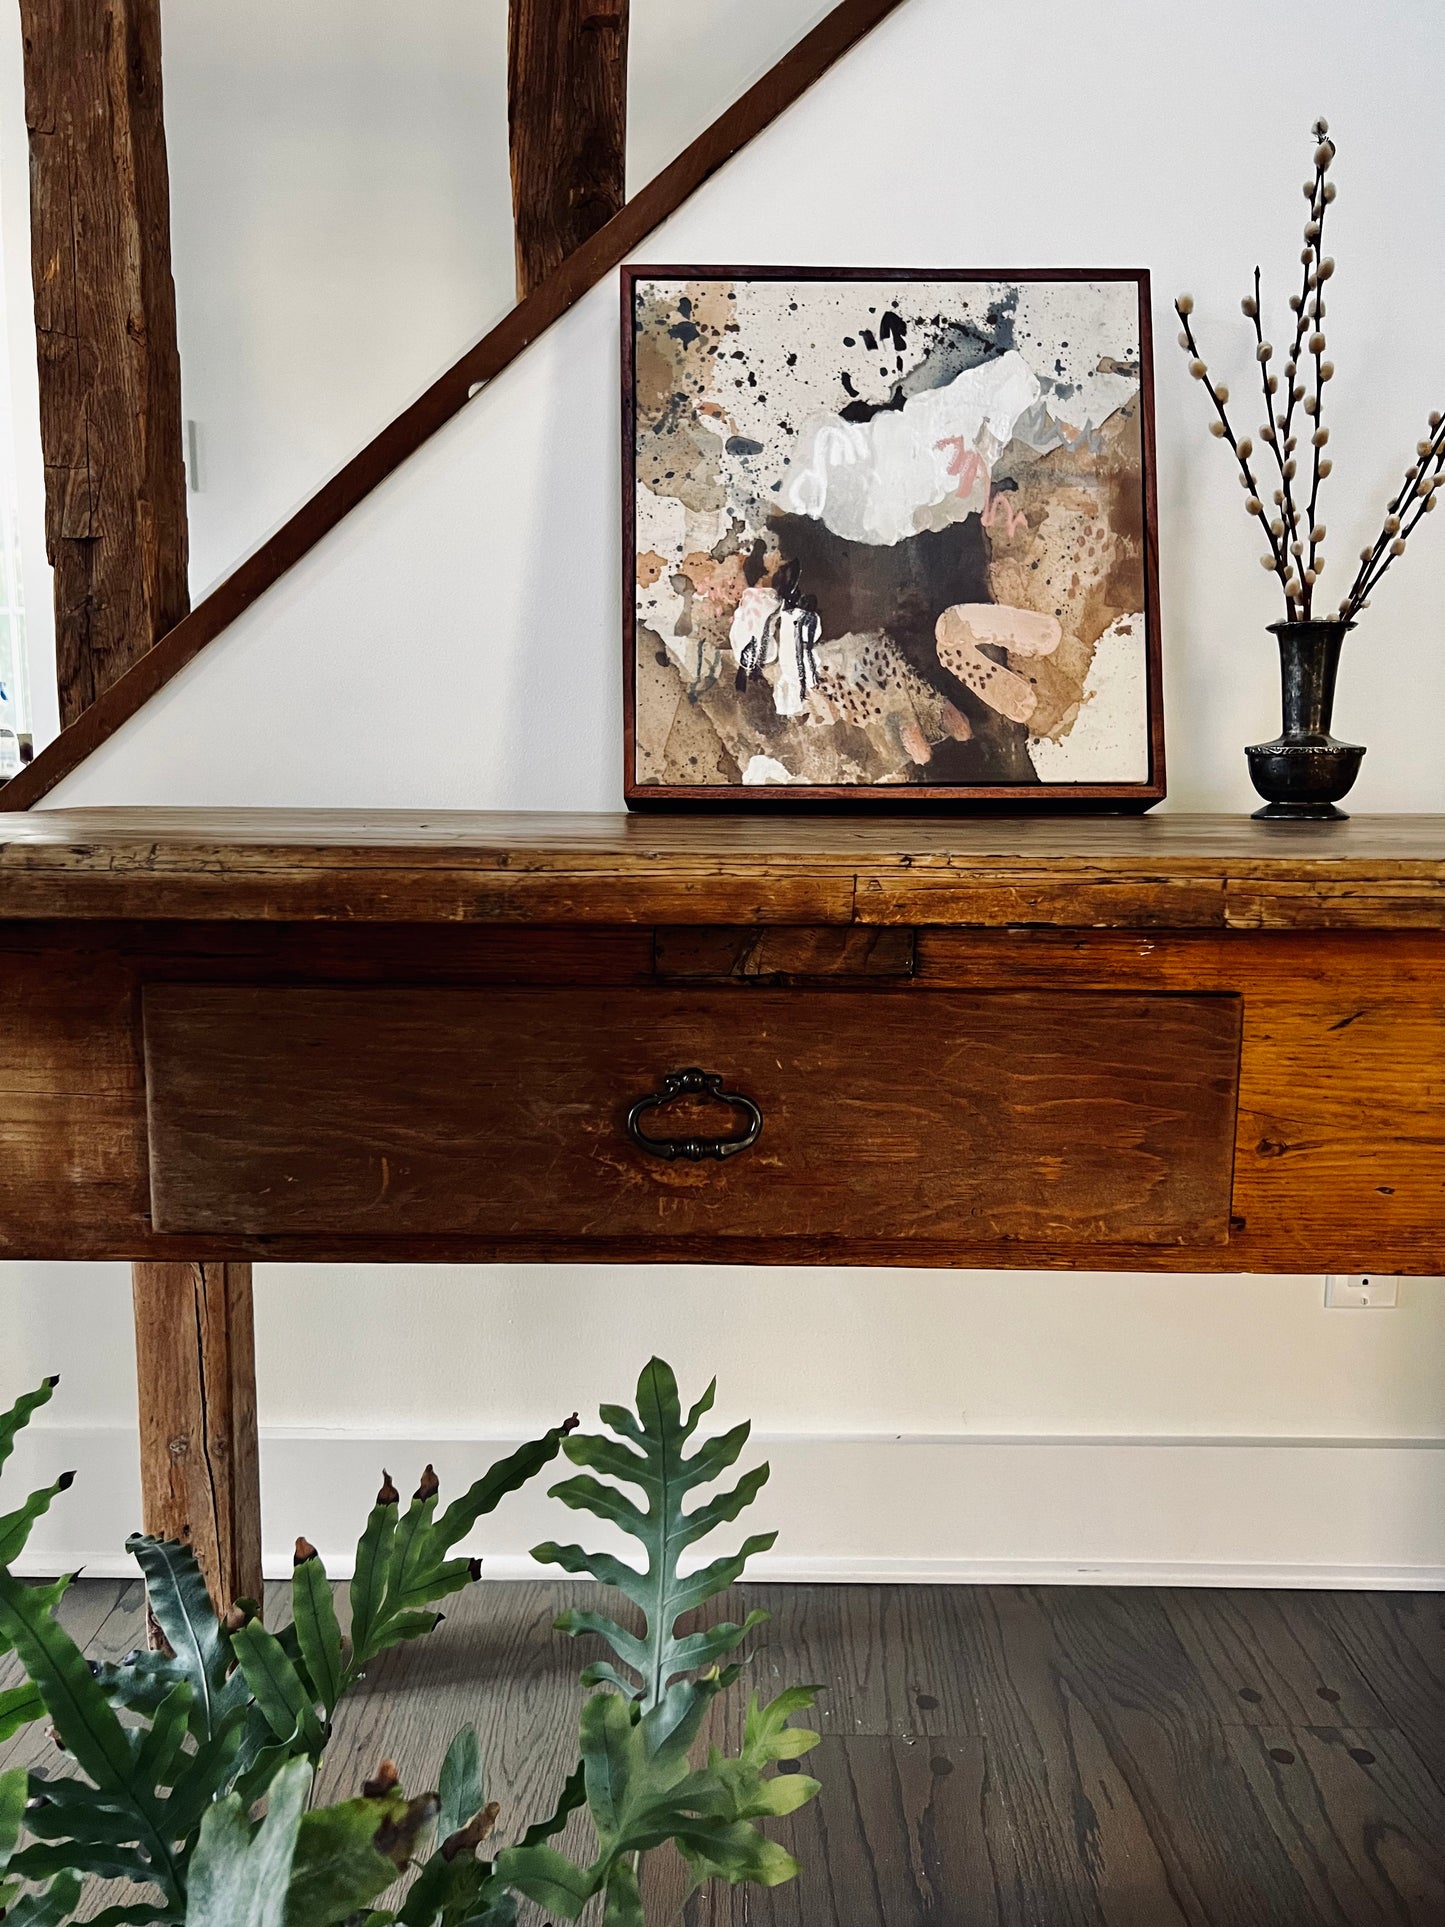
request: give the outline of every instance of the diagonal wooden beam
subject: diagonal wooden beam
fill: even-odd
[[[579,246],[620,211],[625,202],[628,0],[510,0],[508,99],[518,298],[523,300]]]
[[[32,253],[48,554],[53,567],[58,691],[62,724],[68,726],[186,614],[188,548],[175,304],[170,265],[168,176],[162,111],[160,0],[20,0],[31,164]]]
[[[492,380],[597,283],[623,262],[718,169],[797,100],[828,68],[906,0],[842,0],[832,11],[692,144],[351,460],[209,595],[0,791],[0,812],[26,809],[52,790],[330,532],[352,509],[463,408],[476,385]]]

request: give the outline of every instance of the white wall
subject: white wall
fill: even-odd
[[[270,1547],[303,1527],[328,1549],[347,1542],[381,1441],[402,1460],[506,1435],[625,1389],[648,1350],[663,1349],[693,1378],[718,1369],[728,1412],[748,1411],[778,1443],[780,1554],[799,1570],[1079,1571],[1170,1575],[1445,1577],[1445,1288],[1411,1280],[1395,1313],[1325,1313],[1318,1279],[1054,1278],[998,1274],[266,1267],[257,1274]],[[1236,305],[1256,258],[1283,281],[1295,256],[1310,120],[1325,110],[1341,143],[1333,248],[1337,556],[1354,551],[1439,392],[1438,314],[1445,289],[1429,175],[1412,145],[1445,76],[1445,18],[1433,0],[1218,2],[1206,15],[1148,0],[1031,0],[1027,8],[914,0],[647,244],[645,258],[965,265],[1147,263],[1156,273],[1163,583],[1173,806],[1243,808],[1249,799],[1239,747],[1272,728],[1275,686],[1262,625],[1275,615],[1227,463],[1203,432],[1198,395],[1179,367],[1167,297],[1192,286],[1201,328],[1240,393],[1249,360]],[[126,802],[615,807],[619,796],[616,319],[611,287],[591,296],[50,800],[53,805]],[[129,1522],[122,1435],[131,1415],[128,1311],[121,1269],[11,1266],[0,1277],[0,1329],[15,1333],[6,1375],[68,1374],[53,1424],[97,1429],[52,1440],[95,1466],[96,1508],[69,1528],[87,1554]],[[1445,809],[1445,653],[1438,640],[1445,557],[1433,525],[1352,640],[1341,692],[1340,728],[1369,744],[1360,808]],[[335,339],[378,415],[394,405],[344,316]],[[491,1543],[512,1553],[529,1541],[520,1521]],[[255,299],[252,269],[217,261]],[[356,206],[387,190],[358,180]]]
[[[191,498],[192,590],[199,596],[513,304],[514,270],[506,122],[506,0],[306,0],[164,0],[163,17],[167,135],[173,190],[173,245],[185,412],[196,424],[201,489]],[[823,10],[818,0],[711,0],[707,7],[670,0],[637,0],[632,23],[630,177],[635,188],[656,172]]]
[[[165,104],[184,413],[195,426],[197,489],[189,496],[192,594],[198,598],[512,305],[514,274],[506,121],[506,0],[305,0],[164,0],[162,11]],[[641,186],[828,9],[825,0],[633,0],[628,179]],[[43,491],[35,416],[35,347],[29,307],[28,188],[18,10],[0,8],[0,224],[11,304],[8,350],[24,425],[19,443],[27,508],[38,741],[56,732],[41,518]]]

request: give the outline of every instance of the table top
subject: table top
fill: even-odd
[[[1264,824],[1243,816],[1176,813],[1128,817],[700,814],[668,815],[108,808],[33,812],[0,818],[0,918],[316,918],[331,921],[741,922],[1042,923],[1203,927],[1445,927],[1445,815],[1362,816],[1340,823]]]

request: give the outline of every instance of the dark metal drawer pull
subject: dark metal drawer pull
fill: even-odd
[[[665,1075],[659,1091],[634,1101],[627,1114],[627,1132],[634,1143],[648,1153],[668,1160],[725,1159],[751,1147],[759,1138],[763,1121],[761,1109],[748,1097],[724,1089],[722,1076],[693,1067]],[[701,1095],[743,1112],[748,1120],[746,1132],[737,1136],[713,1139],[692,1138],[672,1139],[650,1137],[641,1130],[641,1120],[646,1114],[682,1095]]]

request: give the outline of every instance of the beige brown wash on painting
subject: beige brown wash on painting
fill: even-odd
[[[1131,280],[1051,284],[697,276],[639,280],[634,313],[636,781],[663,786],[1129,783],[1148,777],[1143,471],[1136,283]]]

